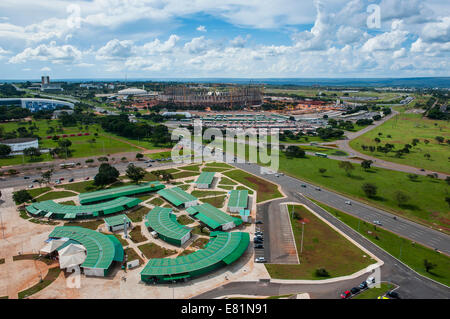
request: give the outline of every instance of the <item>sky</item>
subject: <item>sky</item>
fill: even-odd
[[[61,79],[90,78],[201,78],[205,77],[242,78],[311,78],[450,76],[450,1],[445,0],[236,0],[106,0],[0,0],[0,79],[38,79],[42,74]]]

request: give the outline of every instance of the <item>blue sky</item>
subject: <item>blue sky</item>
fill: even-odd
[[[449,76],[450,30],[450,5],[448,1],[434,0],[314,0],[309,1],[287,0],[189,0],[103,0],[79,1],[57,0],[46,1],[18,0],[1,0],[0,5],[0,79],[36,79],[45,74],[55,78],[123,78],[126,73],[129,78],[200,77],[230,77],[253,78],[276,77],[394,77]]]

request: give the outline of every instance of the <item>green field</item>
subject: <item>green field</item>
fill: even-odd
[[[400,113],[399,115],[354,140],[350,142],[350,146],[359,152],[385,160],[393,162],[439,172],[450,173],[450,163],[449,159],[450,151],[450,145],[445,143],[439,144],[435,139],[436,136],[443,136],[446,140],[450,139],[450,126],[448,122],[422,118],[422,114],[414,114]],[[403,148],[406,143],[412,145],[414,137],[420,140],[419,144],[412,147],[409,154],[404,154],[401,158],[397,158],[395,152],[390,152],[386,154],[377,151],[373,152],[363,150],[361,145],[372,146],[383,145],[387,143],[395,145],[394,151]],[[378,144],[373,140],[378,138],[382,141]],[[430,159],[425,158],[424,154],[431,154]],[[428,140],[430,144],[425,144],[424,140]],[[382,132],[381,136],[377,135]],[[388,135],[392,136],[389,139]]]
[[[241,170],[235,169],[237,170],[233,170],[223,173],[228,177],[242,184],[247,186],[252,189],[254,189],[257,193],[257,203],[277,198],[283,197],[281,193],[278,191],[278,187],[274,184],[253,175],[245,172]]]
[[[300,260],[300,264],[265,264],[271,278],[282,279],[308,279],[317,280],[343,276],[352,274],[376,262],[364,252],[333,229],[303,206],[295,206],[289,205],[289,213],[294,208],[296,213],[298,213],[301,219],[297,219],[290,216],[293,231],[298,255]],[[318,276],[315,271],[320,268],[324,268],[329,273],[329,277]],[[301,249],[302,227],[301,222],[305,222],[304,230],[303,249],[303,253],[300,254]]]
[[[48,200],[52,200],[69,197],[77,196],[77,194],[73,192],[65,191],[52,191],[54,192],[49,192],[37,198],[36,199],[37,202],[47,201]]]
[[[450,233],[449,207],[445,200],[450,191],[450,186],[443,180],[421,176],[415,181],[411,181],[406,173],[379,168],[372,168],[366,171],[354,163],[354,170],[350,172],[350,176],[342,169],[338,165],[340,161],[312,156],[304,158],[289,158],[282,152],[279,159],[280,166],[279,171],[283,172],[296,178],[305,180],[337,192],[371,204],[378,207],[442,231]],[[368,198],[363,191],[361,186],[366,183],[371,183],[376,185],[378,189],[377,195],[373,198]],[[396,199],[395,194],[399,189],[410,198],[407,202],[400,204]],[[247,146],[246,153],[247,159],[249,150],[256,151],[253,146]],[[319,174],[320,167],[327,170],[325,174]],[[225,175],[231,173],[226,171]]]
[[[337,218],[386,251],[406,264],[420,274],[442,283],[446,285],[450,285],[450,257],[418,244],[397,235],[384,229],[365,222],[355,217],[316,201],[312,200],[319,206],[326,210]],[[424,258],[436,264],[436,268],[427,273],[424,266]]]

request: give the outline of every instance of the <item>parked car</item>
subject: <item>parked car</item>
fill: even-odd
[[[340,295],[341,299],[347,299],[351,297],[351,292],[347,290],[348,291],[345,291]]]
[[[30,188],[30,189],[34,187],[32,184],[27,187]]]
[[[277,177],[281,176],[279,174],[275,174],[276,178]]]
[[[56,180],[55,183],[56,184],[61,184],[61,181],[60,180]]]
[[[262,224],[264,223],[260,220],[258,220],[254,223],[257,224]]]
[[[265,263],[267,262],[265,258],[263,257],[257,257],[256,259],[255,257],[255,262],[258,263]]]
[[[150,160],[149,161],[149,162],[154,163],[156,161],[152,159]]]
[[[30,179],[30,177],[28,176],[24,176],[25,181],[26,180]]]
[[[365,281],[363,281],[359,286],[360,290],[362,290],[368,288],[367,282]]]
[[[86,177],[85,180],[89,180],[90,178],[91,177]]]
[[[372,222],[375,223],[373,224],[380,226],[382,226],[382,223],[380,221],[376,220]]]
[[[384,296],[380,296],[376,299],[390,299]]]
[[[66,179],[65,178],[61,178],[58,180],[62,181]]]
[[[360,289],[358,287],[354,287],[350,290],[353,295],[358,294],[356,293],[360,292]]]
[[[401,299],[398,293],[394,291],[390,291],[388,292],[387,292],[386,296],[392,299]]]
[[[259,231],[256,231],[255,234],[256,236],[261,235],[259,236],[263,236],[263,232]]]
[[[72,179],[69,179],[68,183],[69,181],[69,183],[74,182],[74,178],[70,178]]]
[[[369,277],[366,281],[368,287],[375,283],[376,282],[374,277]]]
[[[152,164],[148,164],[147,167],[152,167]]]
[[[263,244],[255,244],[254,247],[256,249],[263,249],[264,248]]]

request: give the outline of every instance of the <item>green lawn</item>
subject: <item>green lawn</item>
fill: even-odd
[[[159,198],[155,198],[148,203],[155,206],[160,206],[164,204],[165,203],[163,199]]]
[[[72,221],[68,222],[65,223],[64,226],[76,226],[86,228],[93,230],[97,230],[100,225],[103,224],[104,224],[104,220],[100,219],[101,220],[94,220],[83,222]]]
[[[75,202],[73,201],[65,201],[67,202],[62,202],[59,204],[64,205],[73,206],[77,206]]]
[[[150,209],[144,206],[142,206],[137,209],[127,214],[131,221],[136,223],[137,222],[142,222],[144,217],[147,215],[150,210]]]
[[[196,172],[183,171],[178,173],[172,174],[174,180],[175,179],[179,179],[188,177],[197,176],[200,174],[197,172]]]
[[[444,121],[432,120],[424,118],[419,114],[412,114],[400,113],[399,115],[356,139],[350,142],[350,146],[359,152],[385,160],[426,169],[439,172],[450,173],[450,164],[449,160],[450,150],[450,145],[445,143],[439,144],[435,139],[436,136],[443,136],[446,140],[450,139],[450,126],[448,121]],[[406,143],[411,145],[414,138],[420,139],[419,144],[411,149],[409,154],[405,154],[400,158],[395,157],[394,151],[387,154],[379,152],[364,151],[360,145],[372,146],[383,145],[387,143],[395,145],[395,150],[402,149]],[[378,137],[381,141],[379,145],[373,140]],[[430,154],[431,158],[429,160],[424,157],[425,154]],[[430,144],[425,144],[424,140],[428,140]],[[377,135],[382,132],[381,136]],[[386,137],[391,134],[390,138]]]
[[[237,183],[225,177],[222,177],[219,183],[223,185],[237,185]]]
[[[289,205],[289,213],[294,208],[296,213],[298,213],[301,219],[290,218],[298,254],[300,260],[300,264],[266,264],[266,267],[271,277],[279,279],[308,279],[317,280],[350,275],[376,262],[364,252],[333,229],[308,210],[302,206],[295,206]],[[317,268],[323,268],[329,273],[329,277],[321,277],[316,274]],[[304,231],[303,253],[300,254],[301,249],[302,227],[301,222],[305,222]]]
[[[127,262],[129,262],[135,260],[139,260],[139,264],[142,265],[144,264],[144,260],[138,255],[134,249],[129,247],[124,250],[124,254],[127,255]]]
[[[182,225],[188,225],[193,223],[194,221],[193,219],[185,215],[180,215],[177,219],[178,223]]]
[[[163,258],[167,257],[176,253],[176,252],[177,251],[168,249],[159,246],[154,243],[149,243],[142,245],[138,246],[138,249],[141,250],[145,257],[149,259],[154,258]]]
[[[268,200],[282,197],[281,193],[278,190],[277,185],[245,172],[241,170],[235,169],[237,170],[233,170],[223,173],[228,177],[242,184],[247,186],[252,189],[256,190],[257,194],[257,202],[262,202]]]
[[[218,197],[214,197],[202,198],[200,199],[202,202],[211,204],[213,206],[218,208],[222,208],[224,204],[226,196],[216,196]]]
[[[381,283],[380,288],[373,288],[367,289],[353,297],[351,298],[354,299],[376,299],[380,296],[384,295],[389,291],[395,288],[396,287],[392,284],[386,283]]]
[[[194,191],[190,193],[195,197],[199,198],[209,196],[213,196],[224,195],[227,193],[220,191],[206,191],[194,190]]]
[[[430,249],[416,243],[415,244],[410,240],[402,238],[395,234],[384,229],[362,221],[357,218],[338,210],[313,200],[318,205],[358,232],[395,257],[399,259],[420,274],[440,282],[446,285],[450,285],[450,257],[436,252],[432,249]],[[424,266],[424,258],[438,265],[436,268],[427,273]]]
[[[56,186],[56,188],[62,188],[80,193],[85,193],[95,191],[100,189],[99,187],[94,185],[94,180],[89,180],[91,181],[88,181],[73,183],[61,185]]]
[[[54,192],[49,192],[36,198],[36,201],[39,202],[50,200],[58,199],[68,197],[77,196],[77,194],[73,192],[65,191],[52,191]]]
[[[202,172],[222,172],[230,170],[230,168],[222,168],[210,167],[206,167],[202,169]]]
[[[135,243],[138,243],[143,242],[149,240],[142,234],[141,230],[141,226],[139,225],[135,226],[134,226],[133,230],[129,232],[129,236],[131,240]]]
[[[212,167],[229,168],[234,168],[234,167],[230,165],[225,163],[213,162],[212,163],[208,163],[204,166],[208,167]]]
[[[38,196],[51,190],[51,188],[49,187],[45,187],[41,188],[36,188],[27,190],[28,192],[33,198],[38,197]]]
[[[192,171],[196,172],[200,172],[200,165],[187,165],[189,166],[185,166],[179,167],[179,169],[184,170]]]

